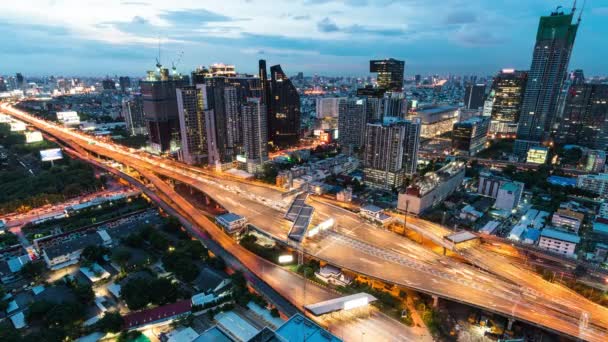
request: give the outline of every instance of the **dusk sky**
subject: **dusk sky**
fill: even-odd
[[[141,76],[154,67],[160,36],[162,42],[161,61],[168,66],[182,50],[183,57],[178,69],[186,73],[198,65],[207,65],[217,62],[235,64],[238,72],[255,72],[258,58],[266,58],[269,64],[281,64],[289,75],[302,71],[306,74],[339,75],[367,75],[369,59],[392,57],[406,61],[406,76],[417,74],[491,74],[502,68],[511,67],[521,69],[529,68],[539,16],[547,15],[560,4],[570,11],[573,2],[560,0],[335,0],[132,0],[41,0],[19,1],[0,1],[0,74],[23,73],[27,75],[122,75]],[[569,69],[582,68],[587,76],[605,74],[608,56],[608,0],[587,0]]]

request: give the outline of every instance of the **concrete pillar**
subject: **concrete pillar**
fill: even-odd
[[[211,201],[209,197],[209,196],[204,195],[205,201],[205,203],[208,207],[211,203]]]
[[[515,320],[513,318],[509,318],[508,321],[507,330],[512,330],[512,326]]]
[[[432,296],[433,300],[433,306],[434,308],[438,307],[439,301],[439,297],[434,295]]]

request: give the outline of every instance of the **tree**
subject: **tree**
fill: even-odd
[[[7,321],[0,323],[0,341],[7,342],[15,342],[22,341],[22,340],[18,332],[18,331]]]
[[[583,276],[587,273],[587,268],[580,264],[576,266],[573,272],[573,274],[575,278],[579,278]]]
[[[22,276],[30,280],[36,280],[43,274],[45,265],[41,262],[29,262],[23,266],[20,272]]]
[[[153,294],[151,297],[151,302],[157,305],[161,305],[173,302],[175,302],[178,296],[178,290],[177,286],[168,279],[164,278],[160,278],[150,282],[148,291]]]
[[[121,287],[121,296],[125,301],[128,307],[132,310],[137,310],[143,308],[148,305],[151,300],[150,296],[152,295],[149,290],[149,284],[147,280],[139,277],[129,280],[125,285]]]
[[[106,312],[102,318],[96,323],[96,327],[104,332],[116,333],[122,330],[123,325],[124,321],[123,317],[117,312]]]
[[[124,267],[127,264],[130,259],[132,255],[130,251],[128,249],[119,247],[112,251],[111,260],[116,263]]]
[[[89,245],[83,249],[81,256],[87,260],[91,262],[96,262],[98,263],[104,261],[103,256],[109,252],[109,250],[103,246]]]
[[[271,316],[274,317],[278,317],[280,316],[279,312],[277,308],[272,308],[270,311]]]
[[[90,284],[84,284],[76,283],[72,289],[77,298],[80,303],[88,303],[92,302],[95,298],[95,294]]]

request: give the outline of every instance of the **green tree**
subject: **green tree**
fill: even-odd
[[[76,283],[72,289],[77,298],[80,303],[88,303],[92,302],[95,298],[95,294],[90,284],[84,284]]]
[[[146,307],[151,300],[151,294],[149,290],[149,284],[148,280],[141,278],[137,277],[129,280],[125,285],[121,287],[121,296],[125,301],[128,307],[132,310],[136,310]]]
[[[102,318],[95,324],[96,328],[104,332],[108,333],[116,333],[121,331],[124,323],[124,318],[117,312],[106,312]]]
[[[44,264],[42,262],[36,261],[38,262],[30,262],[24,265],[21,270],[20,272],[22,276],[30,280],[38,280],[44,272],[44,268],[45,268]]]
[[[132,254],[128,249],[119,247],[112,251],[111,260],[119,265],[124,267],[128,262],[131,258]]]
[[[104,261],[103,257],[110,251],[105,247],[93,245],[89,245],[83,249],[81,256],[87,260],[91,262],[95,262],[99,263]]]
[[[157,305],[161,305],[169,303],[175,302],[178,296],[178,290],[177,286],[168,279],[164,278],[160,278],[150,282],[149,291],[150,293],[155,294],[151,298],[152,303]]]
[[[280,316],[279,312],[277,308],[272,308],[270,312],[271,316],[274,317],[278,317]]]

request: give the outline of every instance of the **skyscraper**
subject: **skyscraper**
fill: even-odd
[[[566,144],[575,144],[591,148],[605,150],[608,146],[608,84],[578,84],[571,86],[566,96],[563,114],[559,128],[556,132],[555,137],[558,142]]]
[[[22,89],[24,85],[25,81],[25,80],[22,74],[20,73],[16,73],[15,80],[16,78],[16,88],[18,89]]]
[[[243,119],[242,124],[244,153],[246,159],[247,171],[252,173],[259,172],[263,164],[268,161],[268,147],[267,122],[266,109],[260,98],[249,98],[246,104],[242,106]]]
[[[485,84],[474,84],[466,86],[465,91],[464,105],[466,109],[474,110],[478,110],[480,108],[484,106],[485,96],[485,88],[486,88]]]
[[[463,154],[469,156],[473,156],[485,148],[485,144],[487,140],[487,136],[490,120],[488,117],[477,116],[461,122],[455,123],[452,133],[452,149],[458,154]]]
[[[268,116],[268,133],[269,139],[274,145],[282,147],[292,146],[297,144],[299,140],[300,126],[300,98],[296,88],[283,71],[280,65],[275,65],[270,68],[271,79],[270,86],[263,90],[270,92],[264,96],[269,99]]]
[[[370,72],[377,73],[377,81],[378,87],[388,91],[400,92],[403,90],[404,70],[404,61],[400,61],[392,58],[381,60],[370,60]]]
[[[3,77],[0,77],[0,92],[4,92],[8,90],[7,86]]]
[[[122,115],[125,120],[127,131],[132,135],[139,135],[147,133],[145,120],[144,116],[143,105],[143,98],[141,94],[133,94],[130,98],[126,98],[122,100]]]
[[[580,20],[580,14],[577,23],[572,23],[574,9],[568,14],[556,11],[549,16],[544,16],[540,18],[532,60],[522,105],[514,151],[520,157],[525,156],[529,147],[536,146],[549,139],[552,127],[556,117],[558,98],[564,81],[566,77],[568,65]]]
[[[148,128],[150,145],[159,152],[166,152],[170,150],[173,142],[179,142],[179,128],[178,111],[176,97],[176,89],[188,85],[189,81],[187,76],[175,75],[169,75],[169,70],[165,68],[161,68],[159,74],[149,70],[146,79],[140,81],[140,85],[143,102],[144,117]]]
[[[103,90],[115,90],[116,88],[114,80],[110,79],[111,78],[107,78],[102,81],[102,86]]]
[[[360,150],[364,143],[365,135],[365,130],[367,119],[366,100],[364,99],[349,98],[339,102],[338,116],[338,139],[343,152],[347,154],[351,154]]]
[[[386,92],[382,100],[384,117],[398,117],[405,118],[407,111],[407,105],[404,94],[400,92]]]
[[[127,91],[127,89],[131,87],[131,82],[130,77],[126,76],[122,76],[120,77],[119,78],[119,84],[120,88],[123,93]]]
[[[490,132],[494,135],[498,137],[512,136],[516,133],[523,96],[525,89],[528,74],[524,71],[518,71],[511,69],[504,69],[494,78],[490,94],[493,102],[491,112],[491,125]]]
[[[386,117],[383,123],[370,123],[366,125],[365,140],[365,147],[362,160],[364,168],[364,180],[367,185],[387,190],[403,186],[405,177],[413,175],[416,171],[420,132],[420,119],[413,121],[392,117]]]
[[[208,162],[207,128],[205,115],[207,100],[206,86],[202,84],[194,86],[184,86],[176,90],[177,94],[178,115],[179,119],[181,142],[181,159],[188,164],[199,164]]]

